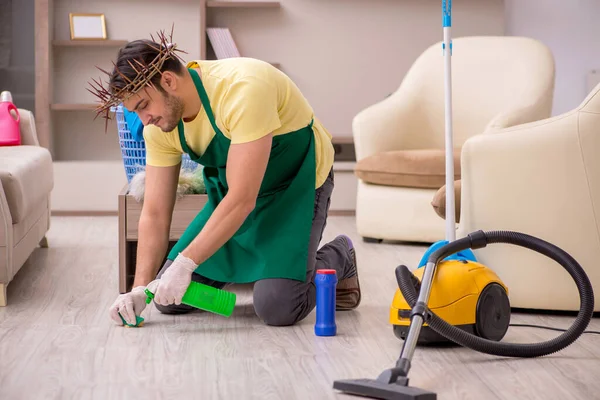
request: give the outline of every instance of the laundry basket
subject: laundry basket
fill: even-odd
[[[129,184],[135,174],[145,169],[146,161],[146,150],[144,140],[139,141],[133,138],[125,119],[122,105],[110,109],[115,112],[119,137],[119,142],[126,175]],[[189,155],[183,153],[182,158],[182,169],[191,170],[195,170],[198,164],[190,159]]]

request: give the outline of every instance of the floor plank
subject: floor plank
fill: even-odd
[[[114,327],[106,311],[118,294],[117,217],[54,217],[48,237],[50,248],[37,250],[8,287],[8,307],[0,308],[0,399],[179,399],[183,398],[226,399],[330,399],[353,398],[332,390],[335,379],[374,378],[383,370],[392,367],[400,353],[402,342],[395,338],[388,322],[389,307],[396,288],[394,270],[401,262],[413,268],[427,247],[404,244],[362,242],[356,233],[353,216],[330,217],[323,240],[328,242],[341,232],[349,234],[357,247],[363,291],[363,303],[357,311],[337,313],[338,336],[329,338],[316,337],[313,332],[314,312],[296,326],[280,328],[263,326],[254,314],[250,285],[232,287],[238,294],[238,305],[229,319],[208,313],[195,313],[183,316],[163,316],[151,306],[144,314],[146,325],[139,330]],[[588,334],[558,354],[536,359],[508,359],[481,354],[465,348],[417,348],[410,376],[410,384],[437,392],[439,399],[594,399],[600,392],[600,335]],[[532,343],[549,340],[561,333],[553,331],[513,326],[503,341],[519,343]],[[574,317],[516,313],[512,315],[512,322],[568,327]],[[596,317],[589,328],[600,331],[600,321]]]

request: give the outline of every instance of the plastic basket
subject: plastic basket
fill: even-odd
[[[115,112],[119,137],[119,142],[126,175],[129,184],[135,174],[145,169],[146,161],[146,150],[144,140],[138,141],[134,139],[130,131],[126,122],[122,106],[120,105],[111,109],[111,111]],[[183,153],[182,158],[182,169],[191,170],[195,170],[198,164],[190,159],[189,155]]]

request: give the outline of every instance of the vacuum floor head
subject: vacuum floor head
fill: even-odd
[[[374,399],[395,400],[437,400],[436,393],[413,387],[407,386],[400,381],[396,382],[388,383],[372,379],[354,379],[352,380],[341,380],[335,381],[333,387],[338,390],[349,394],[366,397]]]

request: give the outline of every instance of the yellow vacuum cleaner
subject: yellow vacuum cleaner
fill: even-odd
[[[582,267],[568,253],[554,245],[543,240],[523,233],[508,231],[477,231],[457,240],[445,244],[429,254],[425,267],[417,269],[415,275],[404,265],[397,266],[395,272],[400,294],[396,293],[391,310],[395,333],[405,338],[400,356],[394,367],[383,371],[376,379],[335,380],[333,388],[348,393],[378,399],[423,400],[437,400],[437,393],[408,385],[408,375],[417,343],[429,340],[428,332],[433,332],[449,341],[482,353],[504,357],[539,357],[557,352],[570,345],[584,333],[593,315],[594,307],[594,296],[591,282]],[[509,309],[505,286],[490,269],[472,260],[455,259],[456,255],[467,249],[478,249],[494,243],[502,243],[520,246],[547,256],[560,264],[573,278],[580,295],[580,310],[572,325],[561,335],[541,343],[509,343],[498,341],[503,337],[508,325]],[[407,315],[410,322],[406,322]]]
[[[488,339],[497,341],[502,339],[508,329],[510,321],[510,305],[508,297],[508,290],[495,272],[480,263],[464,259],[454,259],[441,262],[433,279],[429,301],[427,305],[428,309],[450,324],[471,334]],[[410,326],[412,308],[399,288],[394,295],[389,318],[396,336],[402,340],[406,339]],[[433,330],[425,323],[419,337],[418,343],[427,344],[449,341],[448,339]],[[413,281],[416,288],[420,288],[425,268],[419,268],[414,275],[419,281]]]

